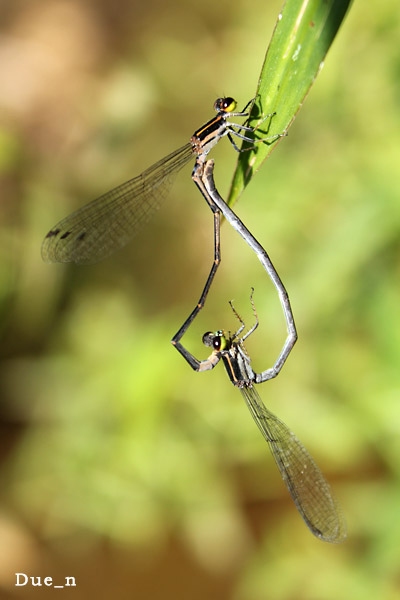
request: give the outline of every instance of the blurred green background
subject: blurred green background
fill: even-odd
[[[14,587],[16,572],[53,577],[57,584],[68,574],[78,578],[74,598],[208,598],[247,600],[392,600],[400,594],[400,366],[400,183],[399,179],[400,17],[396,0],[355,2],[294,125],[235,206],[238,213],[268,251],[289,291],[300,339],[281,375],[258,389],[266,405],[296,432],[330,480],[348,521],[348,540],[339,547],[321,543],[309,533],[292,503],[267,448],[241,398],[220,367],[211,373],[195,374],[168,342],[197,301],[212,259],[212,216],[190,179],[190,167],[181,173],[165,206],[126,250],[93,267],[42,264],[39,245],[49,228],[75,208],[134,175],[188,140],[193,131],[211,116],[215,97],[232,94],[241,108],[252,96],[281,2],[166,1],[18,0],[0,4],[0,295],[1,319],[0,396],[1,418],[0,595],[27,598],[45,593],[43,588]],[[227,300],[250,322],[249,294],[252,284],[261,325],[247,345],[257,371],[272,365],[285,337],[285,323],[273,288],[252,253],[226,224],[222,238],[223,261],[206,308],[183,341],[200,359],[208,356],[200,341],[203,331],[237,326]],[[213,153],[217,186],[223,196],[227,192],[237,156],[224,140]]]

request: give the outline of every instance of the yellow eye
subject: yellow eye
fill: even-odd
[[[222,351],[228,349],[229,344],[227,339],[223,331],[221,331],[221,330],[217,332],[217,334],[214,339],[214,343],[213,345],[215,350]]]
[[[224,104],[223,108],[224,112],[232,112],[236,109],[237,103],[233,98],[229,97],[223,99]]]

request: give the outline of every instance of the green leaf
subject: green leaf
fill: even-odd
[[[254,149],[240,153],[228,198],[228,204],[232,205],[242,192],[262,163],[278,144],[272,137],[286,132],[293,121],[320,69],[330,46],[351,3],[351,0],[287,0],[279,17],[265,58],[257,88],[256,99],[251,111],[249,123],[253,127],[260,123],[260,116],[275,113],[271,118],[264,121],[258,129],[259,137],[269,137],[269,142],[256,144]],[[249,143],[244,141],[243,148],[249,147]]]

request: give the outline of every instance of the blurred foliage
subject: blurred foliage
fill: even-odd
[[[281,2],[226,2],[137,2],[17,0],[0,7],[0,176],[0,282],[1,338],[0,387],[2,430],[0,585],[6,587],[15,572],[36,564],[38,548],[18,541],[34,536],[48,544],[88,556],[103,538],[155,560],[175,535],[202,567],[203,586],[208,573],[226,578],[233,598],[281,600],[394,599],[399,595],[400,393],[400,225],[399,174],[400,18],[396,0],[354,4],[289,135],[245,191],[235,209],[268,250],[290,294],[300,339],[280,377],[258,390],[269,407],[296,432],[328,477],[347,515],[349,538],[341,547],[323,544],[311,537],[292,504],[261,436],[222,369],[203,374],[193,373],[168,343],[198,298],[212,259],[212,217],[186,172],[181,174],[166,205],[126,251],[92,267],[45,265],[40,260],[40,244],[49,227],[74,208],[137,173],[183,143],[211,115],[214,98],[232,94],[242,107],[252,94]],[[236,328],[228,299],[250,323],[249,292],[253,284],[261,326],[247,343],[256,371],[271,365],[285,337],[285,326],[273,288],[255,259],[236,234],[223,226],[223,262],[206,308],[184,341],[199,358],[206,357],[200,338],[205,330]],[[218,190],[227,193],[236,157],[226,141],[213,152]],[[4,531],[20,531],[6,545]],[[162,598],[173,597],[166,583]]]

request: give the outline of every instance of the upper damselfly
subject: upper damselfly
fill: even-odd
[[[236,102],[232,97],[217,98],[214,105],[217,115],[200,128],[191,136],[190,142],[165,157],[134,178],[122,184],[77,210],[56,224],[47,234],[42,245],[42,257],[45,262],[69,262],[87,264],[98,262],[126,245],[159,206],[169,191],[176,173],[195,157],[195,166],[192,177],[203,193],[198,181],[202,173],[202,165],[211,149],[217,144],[222,137],[227,136],[235,149],[239,151],[232,136],[253,144],[257,142],[277,139],[280,135],[256,139],[251,136],[257,128],[231,122],[230,119],[237,117],[249,117],[248,106],[254,102],[250,101],[242,111],[236,111]],[[264,121],[272,114],[261,118],[260,123]]]

